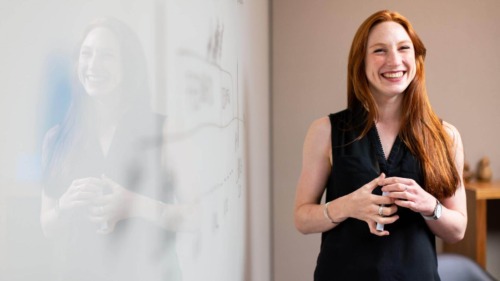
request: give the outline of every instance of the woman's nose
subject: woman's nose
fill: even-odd
[[[396,66],[401,64],[402,59],[401,54],[396,50],[392,50],[394,51],[389,51],[387,57],[387,62],[386,60],[387,65],[394,65]]]
[[[99,66],[101,60],[95,52],[93,52],[88,61],[88,68],[91,69],[95,68]]]
[[[89,59],[88,62],[88,66],[89,68],[93,68],[94,67],[96,62],[96,57],[94,53]]]

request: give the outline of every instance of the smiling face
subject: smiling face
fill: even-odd
[[[369,84],[369,88],[375,99],[397,97],[404,92],[415,76],[416,70],[414,46],[408,34],[401,24],[391,21],[387,21],[378,24],[372,28],[368,37],[365,59],[365,71]]]
[[[109,29],[98,27],[89,32],[82,44],[79,55],[78,66],[78,73],[79,79],[88,95],[94,97],[112,94],[118,88],[122,81],[122,55],[118,40],[115,35]]]

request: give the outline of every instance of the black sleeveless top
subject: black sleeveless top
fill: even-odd
[[[322,234],[321,249],[318,258],[314,276],[314,281],[354,280],[440,280],[437,270],[437,260],[435,246],[435,237],[426,224],[424,219],[420,214],[405,208],[400,207],[397,212],[399,219],[393,224],[385,225],[385,229],[391,232],[389,236],[379,237],[370,233],[366,222],[351,218],[347,219],[331,230]],[[389,177],[393,176],[410,178],[416,181],[419,185],[423,186],[423,176],[419,162],[411,153],[398,136],[386,161],[378,133],[375,126],[371,128],[368,134],[360,140],[355,140],[360,134],[364,124],[363,111],[355,114],[350,110],[345,110],[329,116],[332,128],[332,146],[333,162],[332,169],[326,188],[326,200],[330,201],[350,193],[371,181],[383,172]],[[380,188],[376,188],[374,193],[381,194]]]
[[[181,280],[181,272],[176,250],[176,233],[165,229],[153,223],[137,218],[127,218],[118,222],[111,233],[104,235],[96,233],[99,225],[88,220],[89,212],[87,208],[80,208],[74,211],[54,238],[54,254],[52,262],[55,266],[53,280],[91,281],[124,280],[146,280],[150,281],[163,280]],[[117,124],[115,134],[107,155],[103,155],[95,127],[83,129],[85,133],[69,148],[64,156],[63,168],[58,168],[53,172],[47,167],[44,190],[47,197],[60,198],[75,179],[90,177],[98,178],[105,175],[125,188],[142,196],[171,205],[174,201],[173,183],[167,178],[167,174],[160,165],[161,147],[161,138],[159,134],[164,118],[141,109],[128,111]],[[48,155],[53,154],[60,148],[55,144],[62,131],[61,126],[56,126],[47,133],[43,152]]]

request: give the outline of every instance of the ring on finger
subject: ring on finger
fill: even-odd
[[[378,211],[379,216],[383,216],[383,207],[384,206],[380,205]]]

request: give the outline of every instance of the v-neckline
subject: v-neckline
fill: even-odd
[[[390,169],[391,171],[393,161],[396,155],[399,150],[401,142],[399,136],[397,136],[391,148],[387,157],[383,149],[383,148],[378,130],[374,124],[372,128],[369,132],[370,137],[371,135],[371,142],[375,150],[378,161],[382,169],[381,173],[382,172],[389,173]]]

